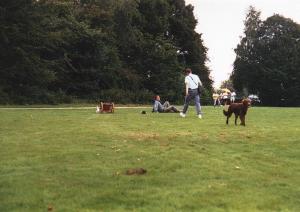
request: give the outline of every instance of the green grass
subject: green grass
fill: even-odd
[[[221,108],[203,107],[204,117],[201,121],[196,118],[194,108],[190,108],[187,117],[183,119],[176,114],[153,114],[149,112],[145,115],[140,114],[141,109],[118,109],[115,114],[95,114],[95,110],[22,110],[0,109],[0,211],[46,211],[50,205],[56,211],[197,211],[300,211],[300,108],[274,108],[254,107],[250,108],[246,120],[246,127],[234,126],[234,119],[230,118],[230,125],[226,127]],[[127,169],[141,167],[148,171],[146,175],[138,176],[128,176],[124,174]]]

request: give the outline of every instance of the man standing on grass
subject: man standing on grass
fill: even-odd
[[[185,101],[183,110],[180,114],[181,117],[185,117],[187,112],[190,101],[193,99],[195,100],[196,111],[198,118],[202,119],[202,115],[200,101],[200,94],[198,91],[198,86],[202,86],[202,83],[199,78],[198,75],[192,74],[192,72],[190,68],[186,68],[185,71],[185,76],[186,74],[185,81]]]

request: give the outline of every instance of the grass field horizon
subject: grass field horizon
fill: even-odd
[[[178,114],[160,114],[152,113],[150,108],[145,109],[148,113],[142,116],[140,108],[119,109],[113,114],[96,114],[94,109],[70,110],[24,110],[0,109],[0,132],[1,146],[0,155],[0,211],[47,211],[48,207],[56,211],[197,211],[300,211],[300,145],[299,141],[300,129],[300,108],[251,107],[246,118],[246,127],[234,126],[234,118],[231,117],[229,126],[225,126],[225,118],[222,113],[222,108],[214,108],[210,106],[203,106],[204,117],[197,120],[193,106],[190,108],[186,118],[180,118]],[[146,169],[147,174],[139,176],[125,176],[126,169],[138,167]]]

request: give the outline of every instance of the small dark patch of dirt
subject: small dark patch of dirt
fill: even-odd
[[[48,205],[48,209],[47,207],[48,211],[53,211],[53,206],[52,205]]]
[[[135,168],[131,169],[128,169],[125,174],[128,175],[142,175],[147,173],[147,170],[142,168]]]

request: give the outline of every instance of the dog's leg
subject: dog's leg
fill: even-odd
[[[235,125],[237,125],[237,120],[239,115],[235,114]]]
[[[230,110],[226,116],[227,116],[226,124],[228,125],[229,121],[230,116],[231,118],[232,112]]]
[[[241,125],[245,126],[245,115],[240,115]]]

